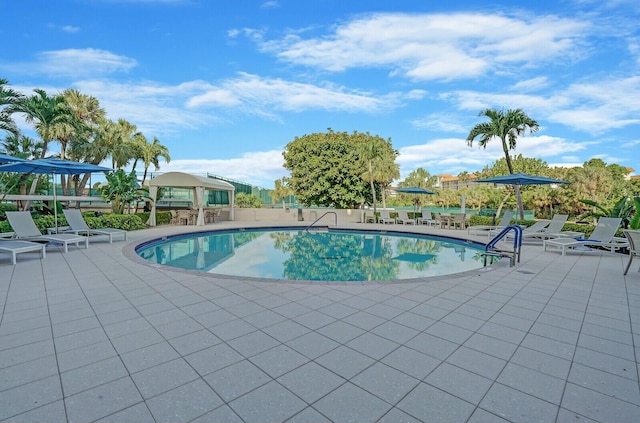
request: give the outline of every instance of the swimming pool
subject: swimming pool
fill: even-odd
[[[483,268],[486,259],[482,254],[485,246],[472,242],[419,234],[335,229],[320,231],[306,231],[300,228],[252,228],[205,232],[174,236],[151,241],[136,247],[136,253],[144,259],[153,263],[184,269],[231,276],[301,281],[341,281],[345,282],[402,280],[452,274]]]

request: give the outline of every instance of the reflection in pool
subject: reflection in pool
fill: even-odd
[[[382,281],[436,276],[457,273],[480,268],[484,265],[483,249],[480,244],[432,236],[401,233],[343,230],[319,231],[305,231],[299,228],[268,228],[210,232],[176,236],[143,244],[135,249],[141,257],[152,262],[179,268],[234,276],[294,280],[329,281]]]

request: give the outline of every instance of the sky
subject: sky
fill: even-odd
[[[504,156],[499,140],[490,142],[486,149],[467,146],[466,139],[472,126],[488,120],[477,115],[485,108],[522,109],[541,126],[537,132],[518,139],[515,154],[544,160],[551,166],[579,166],[594,157],[640,171],[640,3],[636,0],[515,0],[511,1],[339,0],[0,0],[0,39],[0,76],[25,95],[40,87],[52,95],[71,87],[98,99],[112,121],[124,117],[150,140],[155,137],[170,150],[170,163],[161,162],[159,172],[178,171],[217,175],[265,188],[273,188],[275,180],[288,176],[282,154],[288,142],[307,134],[326,131],[367,132],[392,141],[402,178],[421,167],[433,175],[479,171]],[[19,119],[18,123],[27,134],[31,127]]]

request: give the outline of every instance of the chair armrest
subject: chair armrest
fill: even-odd
[[[47,228],[47,234],[50,235],[63,232],[68,232],[72,229],[68,226],[62,226],[57,228],[57,230],[56,232],[56,228]]]

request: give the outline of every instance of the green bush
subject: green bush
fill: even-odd
[[[156,211],[156,224],[158,225],[169,224],[171,221],[171,212],[167,211]],[[138,214],[143,222],[147,222],[150,216],[150,212],[143,212]]]
[[[5,212],[8,211],[17,211],[17,206],[13,204],[0,204],[0,220],[4,220],[5,218]]]
[[[141,219],[140,215],[132,214],[119,215],[108,213],[98,215],[94,212],[83,212],[83,216],[88,226],[93,229],[106,228],[106,227],[127,230],[134,230],[143,229],[146,227]],[[46,233],[47,228],[51,228],[55,227],[55,217],[52,215],[34,215],[33,218],[35,224],[42,233]],[[7,220],[0,222],[0,232],[11,232],[12,229]],[[67,226],[68,224],[63,214],[58,214],[58,227]]]

